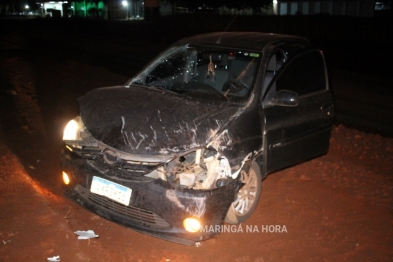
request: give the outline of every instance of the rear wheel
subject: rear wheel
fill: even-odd
[[[255,209],[258,203],[261,191],[261,177],[260,170],[257,164],[253,162],[248,172],[242,170],[240,174],[240,182],[244,184],[239,190],[237,194],[236,199],[232,203],[226,215],[225,222],[232,224],[239,224],[244,222],[251,216]]]

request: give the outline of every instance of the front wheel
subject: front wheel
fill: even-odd
[[[240,173],[240,181],[243,185],[239,190],[237,194],[236,198],[232,203],[228,211],[226,217],[224,221],[230,224],[239,224],[244,222],[251,216],[255,209],[258,203],[260,197],[261,189],[261,175],[260,170],[257,163],[253,162],[250,168],[248,173],[243,170]]]

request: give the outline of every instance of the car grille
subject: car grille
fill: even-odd
[[[110,199],[104,196],[101,196],[90,192],[90,190],[78,184],[73,189],[84,199],[94,203],[100,207],[100,209],[108,211],[131,221],[129,222],[136,222],[144,226],[160,229],[169,228],[170,226],[167,222],[156,214],[150,211],[135,207],[131,205],[125,206]]]
[[[158,168],[158,164],[152,165],[148,165],[138,164],[130,165],[128,164],[121,167],[117,164],[111,165],[105,163],[101,156],[95,159],[86,161],[88,164],[101,173],[111,177],[115,176],[116,177],[120,177],[124,179],[131,179],[148,180],[152,180],[149,178],[144,179],[143,176],[149,173]],[[140,176],[142,178],[136,178]]]

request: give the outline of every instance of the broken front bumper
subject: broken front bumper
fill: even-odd
[[[173,242],[190,245],[213,237],[220,233],[206,230],[212,226],[222,225],[229,207],[234,200],[240,185],[236,179],[226,185],[210,190],[198,190],[176,187],[160,179],[148,180],[131,176],[127,179],[119,176],[117,172],[100,169],[92,160],[87,160],[64,148],[62,155],[62,168],[71,178],[70,184],[65,186],[65,195],[93,212],[109,220],[131,228],[137,231]],[[93,176],[97,176],[132,189],[130,204],[126,206],[110,199],[90,192]],[[201,230],[194,233],[187,232],[183,226],[183,220],[190,217],[198,219],[202,226]]]

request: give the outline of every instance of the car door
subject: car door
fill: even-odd
[[[333,120],[333,108],[332,95],[329,89],[328,84],[326,68],[324,58],[322,52],[318,50],[306,50],[284,63],[284,64],[273,78],[268,86],[262,101],[264,124],[264,149],[265,155],[264,164],[266,173],[299,163],[327,152]]]

